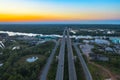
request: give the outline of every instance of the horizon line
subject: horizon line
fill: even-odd
[[[0,24],[120,24],[120,20],[81,20],[79,21],[46,21],[36,22],[32,21],[24,22],[0,22]]]

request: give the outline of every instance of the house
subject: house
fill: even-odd
[[[113,52],[113,49],[111,47],[107,47],[106,46],[105,51],[109,52]]]
[[[0,67],[3,66],[3,63],[0,63]]]
[[[11,49],[13,50],[19,50],[20,48],[20,46],[16,46]]]
[[[7,38],[9,35],[6,33],[0,33],[0,36],[3,38]]]
[[[91,41],[87,40],[83,40],[84,43],[89,43]]]
[[[120,54],[120,45],[114,45],[114,49],[113,47],[114,52]]]
[[[100,39],[96,39],[93,41],[97,44],[101,44],[110,45],[110,42],[108,40]]]

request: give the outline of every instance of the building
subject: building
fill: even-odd
[[[120,38],[114,37],[109,39],[113,42],[112,43],[116,44],[120,44]]]
[[[109,52],[113,52],[114,51],[111,47],[107,47],[106,46],[105,51]]]
[[[3,66],[3,63],[0,63],[0,67]]]
[[[19,50],[20,48],[20,46],[16,46],[11,49],[13,50]]]
[[[5,38],[9,36],[7,33],[0,33],[0,37]]]
[[[46,40],[49,40],[58,39],[58,37],[54,35],[46,36],[40,36],[38,34],[35,38]]]
[[[103,55],[99,54],[90,53],[89,55],[90,59],[90,60],[103,61],[109,61],[109,58]]]
[[[110,42],[108,40],[100,39],[96,39],[93,41],[97,44],[101,44],[110,45]]]

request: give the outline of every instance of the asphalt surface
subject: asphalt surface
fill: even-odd
[[[68,53],[68,66],[69,76],[69,80],[77,80],[76,71],[75,70],[74,59],[72,47],[71,42],[71,40],[69,36],[69,30],[67,28],[67,47],[68,51],[67,49]]]
[[[46,65],[45,63],[45,67],[44,67],[42,72],[39,78],[39,80],[47,80],[47,75],[50,68],[50,66],[53,60],[54,56],[59,44],[59,41],[58,41],[55,46],[54,49],[53,49],[51,54],[48,59]]]
[[[65,31],[67,30],[64,30],[63,35],[63,39],[62,37],[61,44],[58,58],[58,64],[57,69],[56,76],[55,80],[63,80],[64,76],[64,63],[65,49]]]
[[[80,47],[83,53],[84,54],[88,57],[89,57],[89,53],[92,53],[92,48],[93,50],[94,46],[86,43],[87,44],[81,44]]]
[[[80,52],[79,47],[78,49],[77,44],[73,44],[74,47],[77,53],[79,59],[83,68],[83,70],[85,74],[86,80],[93,80],[88,68],[83,58],[81,53]]]
[[[74,58],[73,54],[72,45],[69,33],[69,29],[65,29],[63,33],[63,37],[61,41],[61,43],[58,59],[58,64],[56,73],[56,77],[55,80],[63,80],[64,78],[64,63],[65,49],[65,40],[67,43],[68,58],[68,68],[69,76],[69,80],[77,80],[76,70],[75,69]],[[50,68],[50,66],[53,60],[54,56],[59,44],[59,41],[58,41],[55,46],[54,49],[53,49],[51,54],[47,61],[48,62],[44,65],[46,66],[44,67],[40,77],[39,80],[47,80],[47,75]],[[79,59],[82,65],[84,73],[85,73],[86,80],[93,80],[91,75],[85,62],[83,58],[81,53],[80,52],[79,47],[78,49],[77,44],[73,44],[74,47],[77,53]],[[67,31],[67,37],[66,39],[66,34],[65,34]]]

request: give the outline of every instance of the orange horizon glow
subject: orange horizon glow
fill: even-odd
[[[70,0],[71,1],[65,0],[31,0],[0,0],[0,22],[34,22],[51,21],[72,21],[89,20],[120,20],[120,11],[118,7],[120,2],[116,2],[112,0],[109,0],[112,2],[110,3],[109,4],[107,0],[95,1],[97,0],[82,0],[78,1]]]
[[[14,14],[0,14],[0,22],[27,22],[31,21],[35,22],[44,21],[67,21],[82,20],[106,20],[106,17],[103,16],[105,15],[94,15],[94,18],[92,15],[88,14],[81,14],[73,17],[72,15],[61,15],[63,16],[51,15],[52,14],[48,15],[43,15],[45,14],[40,15],[36,15],[32,14],[34,15],[30,14],[22,15],[18,14],[20,15]],[[110,18],[114,20],[114,16],[113,18]],[[109,19],[109,15],[108,18],[107,19]]]

